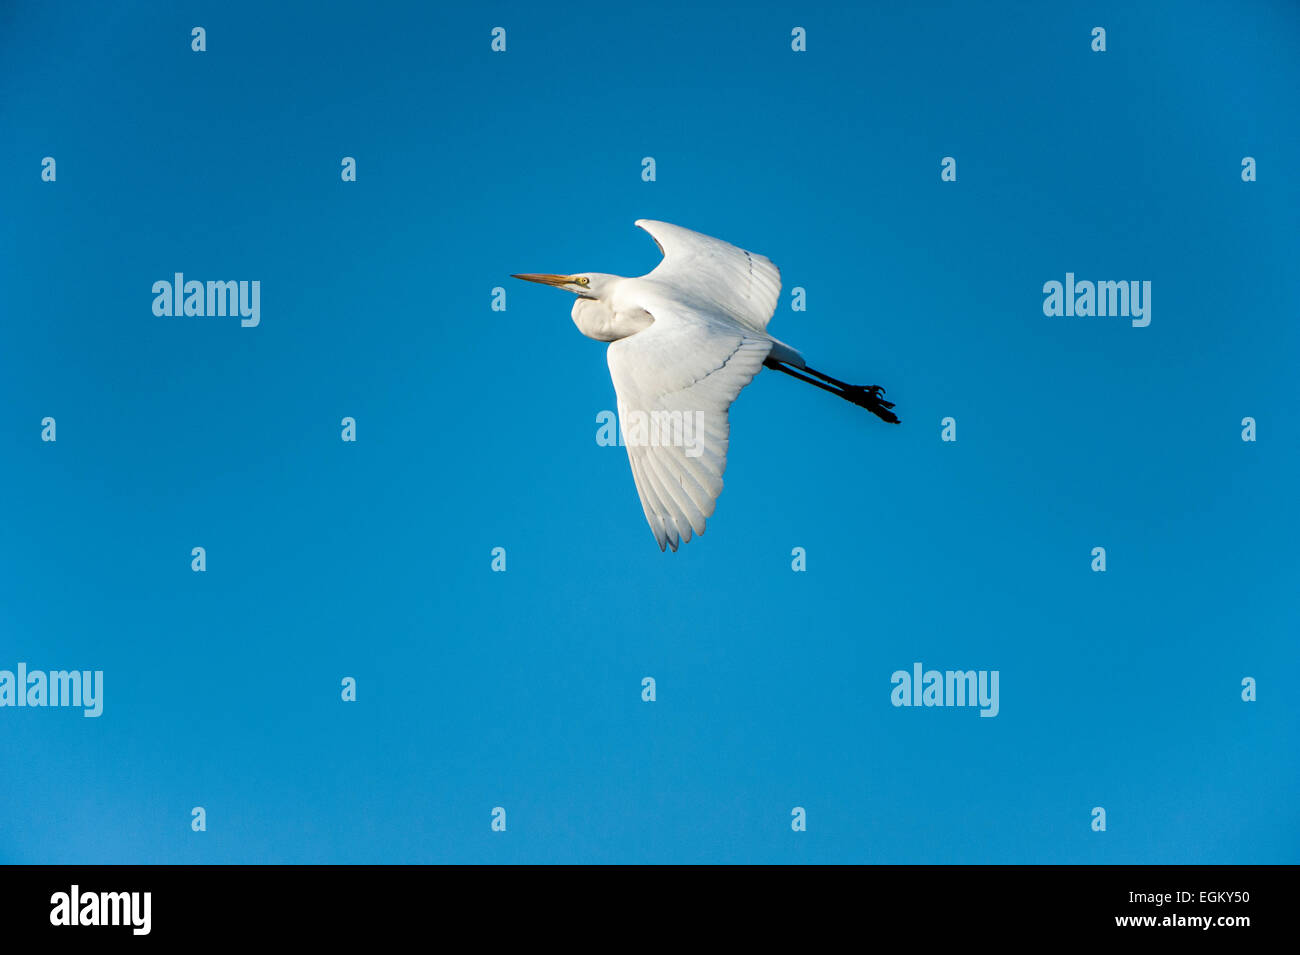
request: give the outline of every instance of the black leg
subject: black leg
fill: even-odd
[[[829,392],[868,410],[889,423],[901,423],[899,418],[890,410],[895,406],[881,397],[886,391],[879,386],[861,386],[849,384],[807,367],[797,369],[781,361],[770,358],[764,361],[765,366],[779,371]]]

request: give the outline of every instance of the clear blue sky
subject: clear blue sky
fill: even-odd
[[[105,712],[0,708],[0,859],[11,862],[722,861],[795,862],[1297,862],[1299,424],[1297,420],[1300,13],[1292,3],[907,5],[542,5],[9,2],[0,9],[0,669],[103,669]],[[674,221],[771,256],[787,286],[771,328],[827,373],[888,388],[902,427],[768,371],[734,405],[727,486],[704,538],[662,555],[644,521],[623,450],[596,445],[596,413],[615,406],[602,346],[578,336],[564,294],[508,280],[514,271],[647,272],[659,255],[634,218]],[[914,664],[1000,671],[1000,712],[891,706],[891,673]],[[1152,322],[1043,316],[1043,284],[1066,275],[1152,281]],[[173,276],[261,281],[261,323],[153,316],[151,285]],[[957,158],[958,182],[940,182],[941,157]],[[790,51],[791,27],[808,29],[807,53]],[[340,182],[341,157],[357,158],[358,181]],[[790,287],[807,288],[807,312],[790,311]],[[507,833],[489,831],[492,807],[507,808]],[[356,444],[339,440],[342,416],[358,420]],[[207,548],[207,573],[190,571],[191,547]],[[359,701],[340,701],[342,677],[358,679]],[[208,831],[191,832],[191,807],[206,807]],[[1257,158],[1258,182],[1241,181],[1242,156]],[[494,546],[507,547],[507,573],[490,572]],[[939,441],[943,417],[957,419],[957,443]],[[807,808],[808,831],[791,831],[791,807]],[[57,443],[39,440],[44,416],[57,418]],[[507,28],[507,52],[490,51],[492,27]],[[1258,442],[1240,440],[1242,417],[1258,420]],[[1089,829],[1094,805],[1108,810],[1106,833]],[[641,157],[656,157],[657,182],[641,181]],[[207,28],[207,52],[190,51],[194,25]],[[657,702],[640,701],[642,677],[657,679]],[[794,546],[807,548],[808,572],[791,572]],[[495,285],[508,287],[508,310],[490,310]],[[57,181],[40,181],[42,157],[57,159]],[[1089,49],[1096,25],[1108,29],[1106,53]],[[1095,546],[1107,548],[1107,572],[1089,570]],[[1240,700],[1245,676],[1258,680],[1258,702]]]

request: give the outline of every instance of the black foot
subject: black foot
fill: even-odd
[[[894,403],[885,400],[881,397],[886,390],[879,386],[849,386],[844,388],[843,397],[855,404],[868,410],[887,422],[892,423],[900,423],[900,419],[890,410],[894,407]]]
[[[848,394],[854,396],[850,399],[859,404],[859,399],[864,399],[868,404],[863,406],[877,405],[886,408],[894,408],[894,403],[884,400],[881,396],[886,393],[884,388],[880,386],[850,386],[845,389]]]

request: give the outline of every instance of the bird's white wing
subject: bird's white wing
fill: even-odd
[[[737,323],[717,319],[684,304],[665,301],[646,303],[655,320],[648,329],[610,344],[607,357],[618,400],[619,416],[631,467],[645,515],[661,549],[689,541],[693,533],[702,534],[722,488],[729,437],[728,406],[759,371],[773,344]]]
[[[718,239],[678,226],[654,220],[641,219],[634,223],[653,237],[664,256],[663,261],[645,277],[663,282],[680,290],[705,307],[713,307],[757,331],[764,332],[778,304],[781,282],[779,269],[765,256],[749,252]]]

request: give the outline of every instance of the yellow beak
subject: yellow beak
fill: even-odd
[[[511,277],[535,283],[559,287],[574,282],[574,277],[569,275],[547,274],[529,274],[513,274]]]

